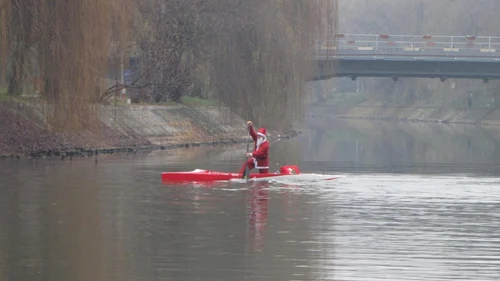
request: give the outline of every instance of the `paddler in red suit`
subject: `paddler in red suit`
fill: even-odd
[[[254,168],[259,170],[259,173],[263,174],[269,172],[269,163],[268,156],[269,144],[267,140],[266,132],[266,128],[260,128],[257,133],[254,130],[252,121],[248,121],[247,126],[250,134],[255,143],[254,147],[254,151],[251,153],[247,153],[246,155],[249,159],[243,164],[239,172],[239,173],[243,175],[245,171],[247,165],[250,171]]]

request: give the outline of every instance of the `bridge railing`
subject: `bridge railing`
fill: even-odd
[[[337,34],[335,40],[317,42],[317,54],[328,54],[332,55],[336,53],[341,54],[346,52],[349,53],[378,53],[383,52],[388,53],[413,52],[455,52],[455,54],[466,53],[469,55],[473,52],[483,54],[488,53],[489,56],[496,56],[495,52],[500,52],[500,37],[490,36],[442,36],[420,35],[392,35],[370,34]],[[414,53],[412,55],[418,55],[418,53]]]

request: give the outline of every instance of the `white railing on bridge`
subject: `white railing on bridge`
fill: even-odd
[[[407,52],[426,51],[463,52],[491,53],[500,52],[500,37],[496,36],[444,36],[422,35],[394,35],[372,34],[335,34],[335,40],[319,42],[317,46],[320,53],[330,52],[353,51],[367,52],[372,51]]]

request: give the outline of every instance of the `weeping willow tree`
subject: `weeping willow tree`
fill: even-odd
[[[153,0],[139,4],[140,16],[136,22],[135,40],[140,43],[141,74],[133,84],[142,90],[142,98],[157,102],[166,99],[179,100],[181,95],[189,93],[201,87],[213,97],[242,117],[252,119],[259,123],[269,127],[284,127],[301,116],[303,102],[306,95],[305,88],[306,81],[312,74],[312,58],[316,40],[333,39],[336,27],[337,0],[312,1],[294,0],[213,0],[209,1],[195,0]]]
[[[305,83],[311,75],[312,58],[316,40],[332,39],[336,26],[337,0],[209,0],[152,0],[148,1],[130,0],[75,0],[71,1],[51,0],[0,0],[0,63],[10,95],[20,95],[31,77],[41,77],[41,93],[50,108],[48,118],[52,127],[64,130],[80,130],[92,122],[94,104],[112,96],[122,86],[105,89],[103,82],[108,73],[109,61],[121,61],[120,70],[131,55],[140,59],[140,68],[128,87],[135,88],[143,99],[152,102],[167,100],[179,101],[181,96],[200,88],[244,118],[248,118],[268,127],[284,127],[301,116],[303,100],[306,96]]]
[[[97,98],[96,87],[106,75],[111,49],[125,40],[130,22],[129,14],[133,11],[132,1],[124,0],[74,0],[70,1],[52,0],[0,0],[0,65],[8,87],[8,94],[14,96],[20,95],[25,87],[37,76],[41,94],[48,103],[47,119],[52,128],[65,131],[80,130],[93,123],[95,115],[91,105]]]
[[[315,47],[316,40],[332,39],[336,28],[335,15],[337,11],[336,1],[308,1],[292,0],[286,1],[276,0],[270,1],[252,1],[252,6],[240,6],[241,13],[230,13],[223,18],[227,19],[244,13],[251,15],[249,19],[244,19],[239,26],[218,29],[230,35],[219,34],[215,36],[218,46],[212,54],[211,59],[211,76],[210,80],[221,101],[228,105],[245,118],[251,118],[264,126],[280,128],[288,125],[302,116],[303,102],[306,95],[305,84],[308,78],[312,77],[312,58]]]

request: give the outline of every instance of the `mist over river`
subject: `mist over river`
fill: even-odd
[[[0,166],[0,280],[45,280],[49,281],[84,280],[323,280],[500,280],[500,238],[498,234],[500,206],[499,149],[500,132],[471,126],[325,120],[308,125],[298,138],[271,143],[271,171],[284,164],[298,164],[302,172],[315,172],[347,175],[338,181],[321,183],[271,182],[236,182],[207,185],[165,185],[161,183],[160,172],[189,170],[197,168],[225,171],[237,171],[243,161],[246,145],[189,149],[68,159],[2,160]]]

